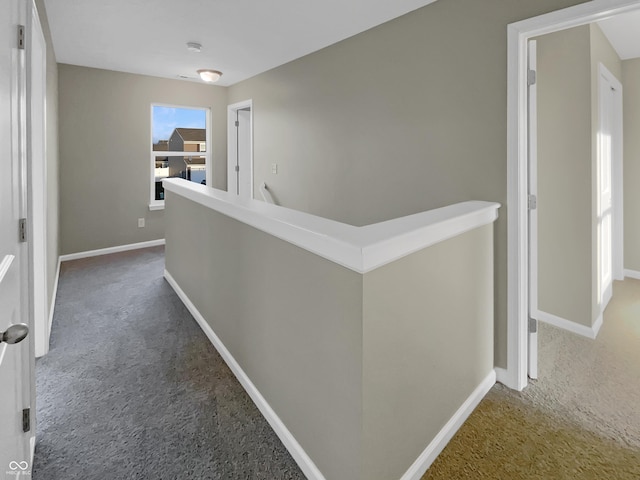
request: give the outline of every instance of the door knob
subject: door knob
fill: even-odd
[[[0,330],[0,343],[4,343],[13,344],[21,342],[27,336],[29,332],[29,327],[25,324],[21,323],[19,324],[15,324],[10,326],[6,331],[2,332]]]

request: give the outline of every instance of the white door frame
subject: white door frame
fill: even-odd
[[[613,207],[613,256],[612,271],[614,280],[624,280],[624,234],[623,175],[623,87],[621,82],[600,62],[598,68],[598,93],[600,97],[602,80],[606,79],[608,86],[614,89],[613,117],[612,159]],[[601,100],[599,96],[598,100],[599,104]]]
[[[28,197],[28,231],[30,278],[30,307],[33,320],[35,348],[35,357],[40,357],[48,353],[50,336],[47,263],[47,210],[46,205],[47,191],[46,112],[46,45],[35,2],[31,0],[28,18],[27,33],[28,37],[26,53],[27,77],[27,139]]]
[[[238,154],[237,143],[237,131],[235,124],[237,117],[237,111],[250,108],[250,162],[248,175],[250,176],[252,186],[249,198],[254,198],[254,184],[253,180],[254,176],[253,155],[253,112],[252,99],[242,101],[227,106],[227,116],[228,120],[227,125],[227,150],[228,154],[227,163],[227,191],[231,191],[230,186],[233,182],[237,181],[237,175],[235,169]]]
[[[528,162],[528,193],[536,199],[538,195],[537,156],[537,82],[532,82],[528,87],[528,121],[530,125],[529,129],[528,146],[529,151]],[[537,320],[538,300],[538,218],[538,209],[530,209],[529,220],[529,260],[528,264],[529,270],[529,318]],[[528,334],[528,377],[534,379],[538,379],[538,339],[537,328],[530,330]],[[528,69],[537,72],[537,42],[533,40],[528,40]]]
[[[604,118],[602,114],[607,100],[603,94],[605,88],[608,95],[612,89],[614,93],[613,99],[607,107],[611,109],[611,134],[609,159],[610,163],[611,215],[611,254],[610,263],[611,275],[610,284],[603,290],[602,281],[602,247],[600,238],[597,239],[597,250],[596,254],[598,258],[597,281],[599,295],[597,300],[600,306],[600,314],[601,318],[612,295],[613,280],[623,280],[623,231],[624,227],[622,207],[623,202],[622,149],[622,130],[623,126],[622,111],[622,86],[620,82],[603,64],[598,63],[597,96],[598,114],[597,119],[599,132],[604,128],[603,124]],[[600,166],[602,162],[601,141],[599,137],[597,141],[596,184],[596,215],[600,222],[601,173]]]
[[[608,18],[616,14],[640,10],[640,0],[594,0],[588,2],[508,25],[507,156],[508,250],[508,273],[507,368],[496,368],[497,380],[513,389],[522,390],[527,384],[529,283],[528,274],[528,179],[527,62],[527,41],[534,37]]]

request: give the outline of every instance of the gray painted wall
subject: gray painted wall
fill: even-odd
[[[621,78],[621,61],[598,26],[591,24],[538,37],[538,168],[539,270],[538,285],[540,310],[591,328],[601,312],[597,292],[597,253],[596,182],[598,115],[598,64],[603,63],[617,78]]]
[[[638,180],[640,176],[640,129],[640,59],[622,61],[622,66],[624,134],[624,254],[625,268],[640,272],[640,189],[638,189]]]
[[[214,187],[224,188],[226,184],[226,120],[227,88],[61,64],[59,68],[60,194],[60,249],[62,254],[66,254],[164,238],[164,212],[148,210],[150,191],[150,106],[152,102],[185,106],[208,107],[212,108],[213,149],[212,147]],[[146,217],[146,228],[137,228],[137,218]]]
[[[385,24],[229,88],[216,87],[61,65],[59,77],[60,99],[61,253],[70,253],[163,237],[163,213],[147,211],[149,114],[147,104],[153,101],[201,106],[203,99],[214,105],[214,174],[216,187],[226,188],[226,122],[223,105],[250,98],[254,100],[254,154],[256,186],[265,180],[282,205],[359,225],[418,212],[469,199],[493,200],[506,205],[506,27],[510,23],[575,4],[580,0],[484,0],[448,0],[437,2]],[[506,367],[507,235],[505,211],[496,224],[496,353],[496,366]],[[137,229],[137,217],[147,217],[147,228]],[[270,163],[279,163],[278,175],[270,174]]]
[[[456,411],[493,369],[493,224],[475,229],[361,275],[168,191],[166,210],[166,268],[327,479],[384,480],[401,477]]]
[[[472,199],[497,201],[506,206],[507,24],[582,2],[574,0],[511,1],[495,0],[442,0],[327,48],[230,87],[229,103],[253,98],[255,183],[266,182],[282,205],[353,224],[362,225]],[[506,367],[507,242],[506,211],[496,225],[496,365]],[[270,174],[270,163],[279,163],[278,175]]]
[[[46,228],[47,234],[47,278],[49,305],[51,303],[56,276],[58,258],[60,253],[59,232],[59,189],[58,114],[58,69],[45,7],[43,0],[36,0],[36,6],[47,47],[46,55],[47,59],[46,86],[46,136],[47,186],[47,224]]]
[[[281,240],[171,193],[167,191],[166,208],[166,267],[271,406],[328,479],[360,479],[361,438],[362,342],[362,276]]]
[[[539,310],[591,327],[591,258],[592,254],[591,239],[592,218],[591,213],[592,170],[591,163],[591,90],[590,28],[586,25],[537,38],[538,150],[538,261]]]
[[[493,225],[487,225],[422,250],[364,275],[363,429],[363,478],[374,480],[398,479],[417,458],[474,390],[493,369]]]

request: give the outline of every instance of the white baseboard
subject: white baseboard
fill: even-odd
[[[310,480],[324,480],[326,479],[291,433],[270,406],[207,322],[169,272],[165,268],[164,277],[179,297],[198,323],[211,342],[230,368],[290,453],[305,475]],[[473,411],[493,386],[496,381],[496,371],[492,370],[470,395],[427,447],[399,480],[419,480]]]
[[[79,259],[103,255],[138,249],[164,245],[165,243],[165,239],[155,240],[137,243],[118,246],[70,254],[63,255],[60,257],[61,261],[66,261]]]
[[[536,318],[540,321],[568,331],[591,339],[595,339],[603,322],[602,313],[591,328],[577,323],[539,310],[536,314]]]
[[[508,369],[497,367],[494,368],[496,375],[496,381],[508,387],[513,389],[514,387],[511,386],[511,377],[510,377]]]
[[[594,323],[592,327],[593,339],[596,339],[601,327],[602,327],[603,323],[603,313],[601,313],[598,317]]]
[[[241,384],[297,463],[305,475],[310,480],[326,480],[323,475],[292,434],[270,406],[219,338],[169,272],[165,268],[164,277],[171,286],[195,319],[216,349],[230,368]]]
[[[625,278],[640,279],[640,271],[637,271],[628,269],[624,269],[624,276]]]
[[[487,376],[476,388],[461,406],[407,471],[399,480],[419,480],[427,470],[467,419],[480,402],[494,385],[496,381],[496,372],[493,369]]]

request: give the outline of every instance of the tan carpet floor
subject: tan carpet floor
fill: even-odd
[[[605,313],[603,326],[595,341],[544,324],[540,325],[539,344],[540,353],[539,364],[540,379],[534,381],[522,392],[514,392],[500,385],[494,387],[426,473],[421,480],[448,479],[566,479],[613,480],[640,479],[640,281],[628,279],[614,284],[614,296]]]

